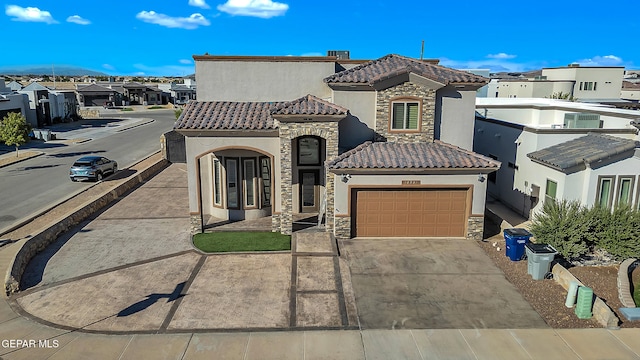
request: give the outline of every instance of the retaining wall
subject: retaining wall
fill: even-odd
[[[20,282],[27,265],[31,259],[59,237],[59,235],[88,218],[94,213],[103,208],[145,180],[151,177],[163,169],[169,164],[165,159],[161,159],[150,166],[140,171],[112,189],[108,192],[74,210],[59,221],[47,227],[23,242],[15,257],[9,265],[5,279],[5,291],[7,295],[20,291]]]
[[[598,297],[594,294],[595,300],[593,303],[593,318],[606,328],[618,328],[619,319],[603,300]],[[552,271],[555,281],[559,283],[567,291],[571,282],[576,281],[581,286],[586,286],[579,281],[576,277],[560,264],[555,264],[552,269]]]

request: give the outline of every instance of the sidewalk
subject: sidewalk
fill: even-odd
[[[188,329],[161,334],[149,333],[122,335],[110,335],[57,328],[34,321],[20,314],[20,309],[11,307],[11,301],[3,295],[0,301],[0,359],[246,359],[623,359],[640,359],[640,329],[609,330],[605,329],[486,329],[416,330],[368,330],[224,332],[206,332]],[[12,239],[24,239],[46,224],[64,215],[64,208],[47,213],[48,219],[38,219],[11,235]],[[19,247],[20,242],[0,247],[0,269],[6,270]],[[85,199],[111,191],[115,182],[102,182],[84,194]],[[297,251],[306,253],[312,250],[298,246]],[[70,202],[68,206],[76,208],[79,204]]]

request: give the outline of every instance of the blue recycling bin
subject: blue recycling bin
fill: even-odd
[[[519,261],[524,258],[525,252],[525,246],[530,240],[532,234],[525,229],[521,228],[511,228],[504,230],[504,236],[506,244],[505,248],[506,250],[506,255],[513,261]]]

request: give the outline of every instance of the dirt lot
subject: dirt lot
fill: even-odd
[[[566,290],[552,279],[538,280],[533,280],[527,272],[527,260],[515,262],[510,260],[505,254],[505,243],[502,235],[496,235],[482,242],[478,242],[479,246],[487,253],[492,260],[504,273],[507,279],[520,291],[523,296],[552,328],[598,328],[603,327],[593,319],[587,320],[578,319],[574,312],[574,308],[565,308]],[[573,267],[568,270],[582,282],[593,289],[595,294],[605,301],[621,320],[620,327],[625,328],[640,328],[640,321],[627,321],[618,310],[623,305],[619,302],[617,287],[617,279],[618,265],[614,266],[585,266]],[[638,283],[640,276],[640,267],[634,271],[634,282]]]

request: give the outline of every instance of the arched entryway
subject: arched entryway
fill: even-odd
[[[272,215],[274,179],[272,155],[257,149],[247,148],[221,148],[201,155],[197,160],[197,172],[199,176],[199,206],[205,226],[222,221],[226,222],[264,218]]]

